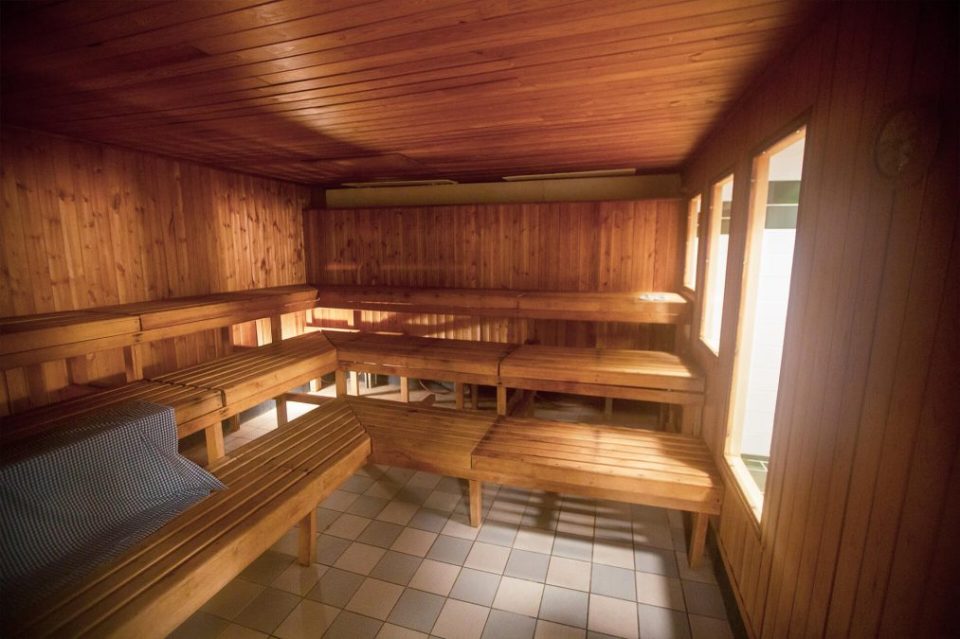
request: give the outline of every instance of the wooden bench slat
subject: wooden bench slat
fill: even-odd
[[[665,390],[702,392],[704,388],[703,378],[694,365],[673,354],[649,351],[573,348],[535,345],[524,345],[517,348],[502,361],[500,371],[501,377],[568,382],[582,384],[620,386],[639,386]]]
[[[665,449],[659,455],[649,446],[635,447],[623,446],[614,460],[609,457],[609,449],[600,446],[607,434],[607,427],[580,424],[572,428],[565,424],[546,422],[531,430],[532,420],[515,420],[502,418],[496,422],[474,451],[472,461],[474,468],[500,474],[508,478],[514,476],[531,481],[542,479],[556,485],[569,484],[570,492],[576,493],[579,486],[589,486],[597,490],[610,489],[618,494],[634,492],[639,500],[648,495],[672,500],[686,510],[713,512],[719,505],[722,483],[710,459],[710,453],[700,439],[689,438],[689,447],[703,449],[694,459],[706,460],[706,464],[691,464],[687,467],[677,466],[669,448],[676,445],[679,435],[664,437]],[[521,445],[522,440],[534,441],[545,432],[561,437],[565,431],[571,435],[570,445],[553,447],[554,441]],[[648,431],[636,433],[638,440],[647,443],[660,434]],[[623,428],[613,431],[616,438],[628,438],[632,433]],[[656,465],[657,456],[663,461]]]

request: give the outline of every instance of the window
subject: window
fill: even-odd
[[[755,158],[745,259],[744,285],[738,343],[739,347],[734,366],[734,380],[727,450],[728,458],[758,517],[761,512],[771,446],[777,400],[795,240],[804,147],[804,128],[777,143]]]
[[[718,353],[721,329],[726,268],[729,242],[731,207],[734,182],[732,174],[714,184],[711,190],[708,231],[705,289],[703,295],[703,309],[701,319],[700,335],[702,340],[714,353]]]
[[[692,291],[696,289],[700,218],[701,206],[701,197],[699,194],[691,199],[688,206],[688,212],[685,262],[683,284],[684,286]]]

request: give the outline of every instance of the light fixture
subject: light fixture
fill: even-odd
[[[420,186],[453,185],[459,183],[449,179],[426,179],[424,180],[387,180],[363,182],[345,182],[341,184],[342,187],[357,188],[403,187]]]
[[[588,170],[589,171],[566,172],[506,176],[501,179],[510,182],[561,179],[632,176],[636,174],[636,168],[622,168],[620,169]]]

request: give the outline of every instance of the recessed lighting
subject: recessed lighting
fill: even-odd
[[[636,174],[636,169],[632,168],[623,168],[619,169],[592,170],[573,172],[564,172],[540,174],[506,176],[501,179],[508,182],[560,179],[587,178],[594,177],[610,177],[631,176]]]
[[[416,186],[451,185],[459,183],[449,179],[432,179],[430,180],[391,180],[360,182],[345,182],[340,185],[344,187],[357,188],[401,187]]]

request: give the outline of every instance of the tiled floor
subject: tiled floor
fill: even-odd
[[[404,469],[368,465],[319,506],[318,563],[303,568],[296,563],[296,529],[285,536],[176,631],[173,636],[195,639],[211,637],[298,639],[302,637],[494,639],[592,637],[723,639],[732,636],[709,556],[697,571],[688,569],[680,512],[484,484],[484,525],[478,529],[468,526],[467,482]],[[273,427],[273,411],[252,420],[226,439],[230,449]],[[291,418],[308,409],[305,405],[290,405]]]

